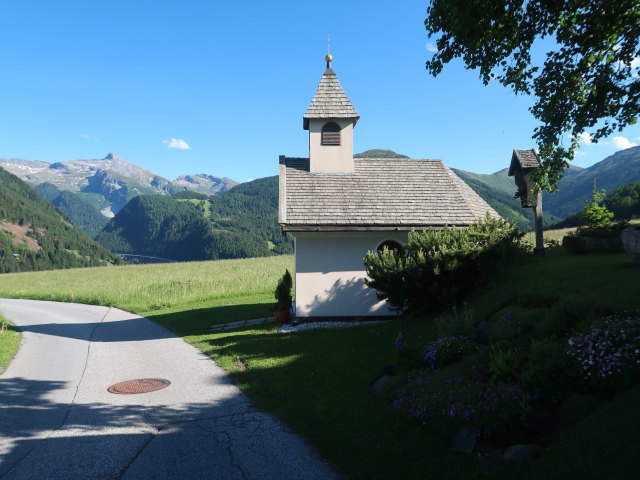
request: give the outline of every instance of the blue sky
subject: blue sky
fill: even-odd
[[[423,26],[427,2],[331,0],[320,2],[282,1],[162,1],[130,0],[56,1],[0,1],[0,156],[55,162],[81,158],[100,158],[113,151],[125,160],[172,179],[181,174],[206,173],[242,181],[277,174],[278,155],[307,156],[308,133],[302,129],[302,118],[324,70],[327,38],[330,34],[334,69],[361,118],[355,130],[355,153],[374,148],[389,148],[415,158],[440,158],[452,167],[487,174],[508,166],[512,149],[534,148],[531,138],[536,122],[528,111],[533,99],[516,95],[497,84],[483,86],[476,72],[464,70],[460,63],[450,64],[438,78],[430,77],[423,66],[431,48]],[[586,167],[633,143],[640,144],[640,126],[633,126],[598,145],[585,145],[574,163]]]

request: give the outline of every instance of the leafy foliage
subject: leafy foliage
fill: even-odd
[[[611,225],[614,214],[603,204],[606,194],[604,190],[598,191],[596,186],[596,182],[594,181],[592,201],[586,205],[580,216],[586,226],[592,228],[606,228]]]
[[[513,224],[501,219],[493,219],[488,216],[465,230],[447,226],[443,230],[410,231],[406,248],[406,254],[402,255],[385,248],[380,252],[368,251],[364,261],[370,280],[365,280],[367,285],[377,290],[378,298],[387,300],[392,307],[401,310],[424,309],[428,311],[440,311],[458,303],[467,297],[477,283],[485,279],[492,267],[517,254],[524,248],[520,242],[521,235]]]
[[[452,0],[433,0],[429,6],[425,26],[429,35],[438,35],[436,42],[438,50],[425,65],[432,75],[438,75],[446,64],[455,58],[461,58],[469,69],[479,69],[480,77],[485,84],[494,79],[518,93],[533,93],[537,98],[530,111],[541,123],[534,134],[544,166],[536,180],[543,189],[554,190],[579,144],[580,136],[588,129],[593,141],[604,138],[614,131],[636,122],[640,106],[640,79],[632,62],[638,55],[638,40],[640,36],[640,5],[637,0],[604,0],[600,2],[555,0],[536,2],[521,0],[510,1],[478,0],[463,2]],[[532,50],[539,44],[535,41],[553,36],[556,45],[547,52],[544,64],[538,65],[532,61]],[[568,131],[571,136],[570,146],[562,145],[562,137]]]
[[[120,260],[104,248],[94,242],[75,226],[37,192],[17,177],[0,168],[0,221],[10,224],[20,226],[27,230],[26,235],[37,243],[37,249],[24,242],[16,242],[15,236],[0,229],[0,273],[96,266],[120,262]]]

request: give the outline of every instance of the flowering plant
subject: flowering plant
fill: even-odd
[[[576,335],[568,339],[568,356],[577,361],[582,376],[589,386],[597,388],[608,386],[611,382],[624,375],[640,369],[640,310],[634,314],[619,314],[604,318],[602,321],[592,326],[588,333]]]
[[[394,407],[405,411],[422,425],[449,423],[455,425],[466,424],[478,429],[485,434],[499,434],[524,425],[524,420],[528,412],[531,396],[527,395],[520,386],[498,382],[487,382],[477,379],[470,379],[465,376],[434,378],[430,372],[423,370],[410,378],[406,386],[399,390],[394,403]]]
[[[465,353],[470,350],[471,344],[467,336],[459,335],[461,336],[453,336],[441,337],[426,346],[423,355],[423,361],[428,368],[432,370],[454,362],[463,357]]]

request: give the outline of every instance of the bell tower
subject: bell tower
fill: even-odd
[[[332,56],[328,53],[325,58],[326,62],[326,67],[314,96],[303,118],[303,128],[309,131],[309,146],[310,172],[345,174],[354,173],[353,150],[353,129],[360,118],[343,89],[335,73],[331,67]]]

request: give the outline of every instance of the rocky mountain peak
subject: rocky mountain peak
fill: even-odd
[[[121,160],[119,156],[112,152],[110,152],[102,159],[105,160]]]

